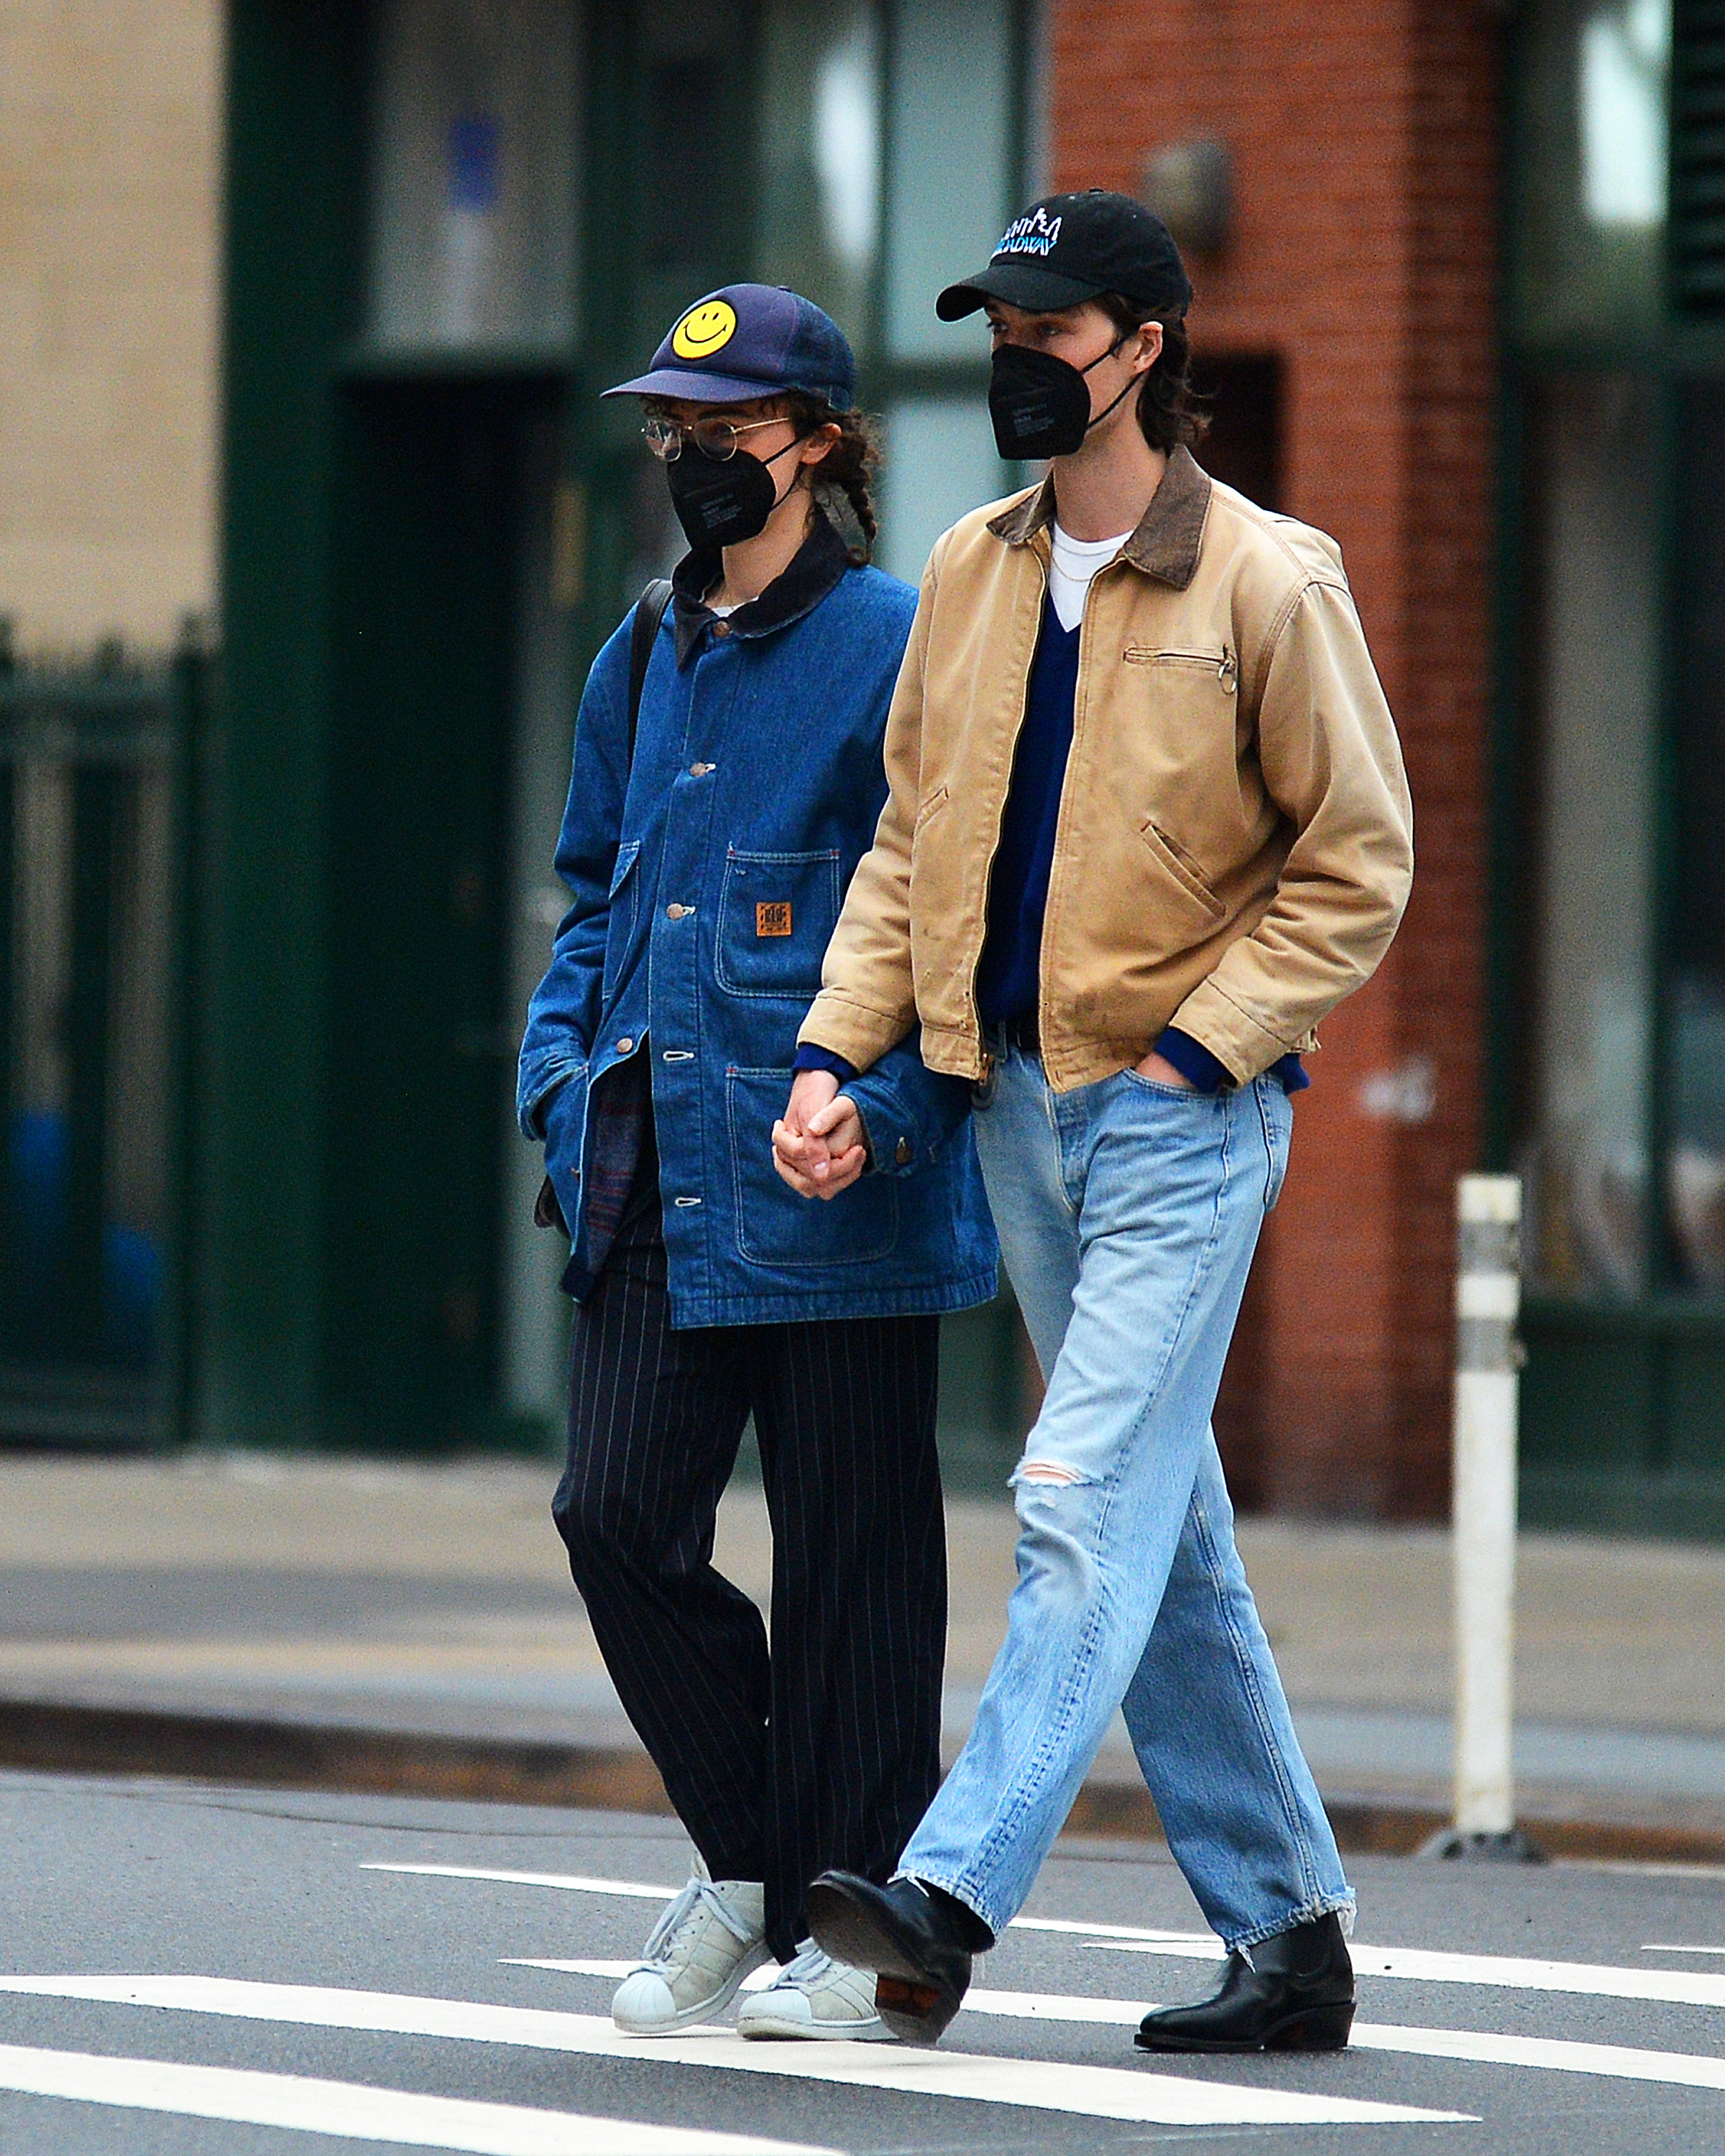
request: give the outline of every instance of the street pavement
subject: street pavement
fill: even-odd
[[[382,2144],[521,2156],[960,2156],[1249,2143],[1290,2155],[1681,2156],[1725,2146],[1725,1869],[1617,1864],[1461,1867],[1417,1860],[1358,1859],[1360,2007],[1354,2046],[1342,2056],[1151,2061],[1130,2043],[1146,2004],[1198,1994],[1214,1974],[1216,1948],[1165,1851],[1154,1845],[1063,1843],[1048,1863],[1022,1921],[978,1966],[971,1999],[937,2052],[883,2045],[744,2044],[722,2023],[665,2043],[620,2038],[608,2022],[608,1995],[691,1854],[672,1822],[644,1816],[0,1774],[4,1917],[0,1951],[0,2146],[8,2156],[355,2156]]]
[[[0,1699],[171,1710],[348,1728],[634,1748],[547,1518],[554,1469],[533,1462],[421,1466],[204,1454],[162,1462],[0,1456]],[[1725,1697],[1717,1656],[1725,1630],[1725,1550],[1530,1534],[1521,1548],[1517,1686],[1521,1808],[1527,1820],[1614,1820],[1725,1835]],[[1308,1751],[1326,1794],[1440,1808],[1447,1794],[1450,1679],[1448,1537],[1440,1531],[1246,1520],[1240,1537]],[[960,1742],[999,1638],[1011,1577],[1014,1521],[1005,1496],[949,1504],[952,1609],[946,1701],[948,1751]],[[758,1490],[739,1483],[721,1508],[719,1562],[764,1603],[771,1543]],[[1122,1727],[1096,1763],[1099,1787],[1137,1780]]]

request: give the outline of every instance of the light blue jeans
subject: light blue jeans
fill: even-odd
[[[1071,1093],[1053,1093],[1034,1055],[1005,1050],[976,1110],[976,1138],[1004,1255],[1048,1386],[1045,1403],[1012,1480],[1021,1529],[1008,1628],[963,1752],[901,1858],[900,1872],[947,1889],[999,1933],[1024,1903],[1117,1710],[1120,1708],[1171,1847],[1209,1924],[1231,1949],[1353,1903],[1233,1537],[1233,1516],[1209,1420],[1259,1229],[1286,1173],[1293,1109],[1274,1079],[1212,1097],[1124,1073]]]

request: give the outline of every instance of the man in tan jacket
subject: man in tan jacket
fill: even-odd
[[[1137,2041],[1147,2049],[1337,2048],[1347,2041],[1354,1996],[1344,1936],[1353,1902],[1240,1564],[1209,1418],[1259,1227],[1281,1189],[1303,1055],[1327,1012],[1370,975],[1395,931],[1411,875],[1411,814],[1395,735],[1333,542],[1212,482],[1195,462],[1184,316],[1191,290],[1166,228],[1132,198],[1096,192],[1045,200],[1011,225],[984,271],[940,295],[947,320],[986,307],[995,343],[990,406],[1002,455],[1051,460],[1040,487],[963,519],[933,549],[886,732],[890,798],[831,942],[775,1145],[782,1174],[807,1194],[836,1196],[866,1160],[845,1083],[920,1023],[926,1061],[977,1085],[976,1137],[1002,1246],[1049,1388],[1014,1481],[1022,1532],[1008,1631],[965,1748],[886,1887],[828,1873],[809,1896],[815,1936],[838,1958],[878,1972],[877,2005],[897,2034],[932,2041],[958,2008],[971,1964],[1020,1907],[1115,1711],[1122,1708],[1172,1847],[1230,1958],[1212,1998],[1147,2016]]]

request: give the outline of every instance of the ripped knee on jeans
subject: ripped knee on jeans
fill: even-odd
[[[1028,1459],[1020,1462],[1012,1478],[1014,1484],[1031,1484],[1060,1487],[1071,1486],[1088,1481],[1091,1478],[1081,1471],[1061,1462],[1040,1459]]]

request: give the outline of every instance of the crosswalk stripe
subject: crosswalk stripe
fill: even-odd
[[[0,2045],[0,2090],[118,2107],[310,2132],[339,2138],[494,2156],[839,2156],[837,2151],[767,2138],[407,2092],[325,2079]]]
[[[542,1969],[555,1972],[620,1980],[641,1965],[639,1961],[600,1958],[547,1959],[536,1958],[500,1957],[501,1965]],[[784,1973],[779,1965],[770,1963],[746,1976],[740,1988],[746,1993],[767,1989]]]
[[[1352,1942],[1350,1950],[1356,1974],[1425,1982],[1491,1986],[1709,2006],[1725,2005],[1725,1976],[1412,1948],[1377,1947]],[[1213,1935],[1020,1916],[1012,1927],[1088,1939],[1101,1949],[1209,1961],[1224,1958],[1224,1948]],[[603,1879],[427,1865],[367,1864],[365,1869],[546,1887],[664,1900],[678,1890]]]
[[[372,1862],[361,1863],[359,1869],[371,1871],[426,1876],[536,1887],[662,1902],[672,1898],[680,1888],[604,1878],[428,1864]]]
[[[186,1976],[0,1977],[0,1991],[192,2011],[310,2026],[454,2038],[659,2064],[711,2067],[926,2097],[937,2096],[1103,2118],[1177,2125],[1455,2123],[1469,2114],[1252,2087],[1235,2087],[1181,2075],[834,2041],[766,2046],[747,2042],[729,2030],[712,2029],[645,2041],[621,2035],[608,2018],[395,1994]]]
[[[1725,2059],[1632,2046],[1355,2021],[1350,2041],[1357,2048],[1476,2063],[1500,2064],[1710,2089],[1725,2089]],[[1009,2018],[1111,2026],[1136,2025],[1153,2003],[973,1989],[966,1996],[963,2011]]]
[[[1219,1941],[1212,1934],[1148,1928],[1101,1922],[1089,1922],[1020,1916],[1010,1920],[1011,1928],[1084,1938],[1126,1940],[1153,1945],[1164,1943],[1204,1953],[1211,1958],[1222,1958],[1224,1951]]]
[[[1481,2063],[1493,2063],[1725,2090],[1725,2060],[1650,2049],[1355,2021],[1351,2041],[1357,2048]],[[967,1994],[962,2013],[1133,2029],[1155,2003],[973,1988]],[[510,1964],[602,1978],[625,1974],[634,1964],[593,1960],[519,1959]],[[762,1969],[747,1980],[746,1988],[756,1988],[778,1973]]]
[[[549,1874],[465,1866],[368,1861],[357,1867],[364,1871],[547,1887],[562,1891],[658,1900],[670,1899],[680,1889],[588,1876]],[[1219,1958],[1223,1949],[1213,1936],[1105,1923],[1075,1922],[1019,1916],[1010,1920],[1012,1928],[1091,1938],[1201,1945],[1208,1954]]]
[[[1431,1983],[1478,1985],[1705,2006],[1725,2006],[1725,1976],[1401,1948],[1378,1948],[1351,1942],[1349,1949],[1356,1974]],[[1098,1939],[1098,1949],[1213,1960],[1218,1952],[1214,1943],[1189,1946]]]

